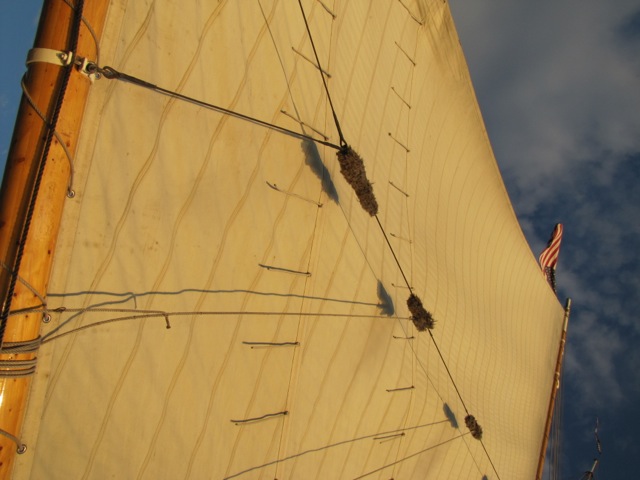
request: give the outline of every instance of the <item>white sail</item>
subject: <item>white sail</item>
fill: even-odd
[[[341,173],[334,149],[127,83],[103,78],[93,84],[74,161],[74,198],[66,202],[47,302],[54,321],[44,327],[37,368],[21,439],[30,449],[16,459],[14,478],[235,478],[322,479],[345,478],[530,479],[537,465],[564,312],[538,267],[517,222],[493,156],[447,4],[439,0],[373,2],[305,0],[303,6],[344,138],[362,157],[379,204],[378,222],[364,211]],[[200,2],[112,0],[100,46],[100,63],[169,90],[337,145],[340,139],[298,2],[270,0]],[[415,331],[407,306],[408,283],[437,321],[432,333]],[[474,439],[464,423],[470,412],[485,431],[481,440]],[[58,338],[54,336],[109,320]]]

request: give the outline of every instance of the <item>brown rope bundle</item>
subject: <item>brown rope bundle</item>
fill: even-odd
[[[424,307],[419,297],[412,293],[407,300],[407,305],[412,315],[411,319],[418,331],[424,331],[428,329],[433,329],[435,322],[432,316]]]
[[[378,213],[378,204],[373,192],[373,188],[366,175],[364,164],[362,159],[352,148],[345,144],[339,150],[337,154],[341,169],[341,173],[354,190],[363,209],[373,217]]]
[[[465,418],[465,423],[474,438],[481,441],[483,431],[481,426],[477,422],[474,416],[469,414]]]

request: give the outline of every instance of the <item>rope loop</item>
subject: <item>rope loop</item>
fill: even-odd
[[[0,435],[2,435],[8,438],[13,441],[16,445],[17,447],[16,452],[19,454],[23,454],[26,452],[27,448],[26,444],[22,443],[17,437],[10,433],[2,429],[0,429]]]

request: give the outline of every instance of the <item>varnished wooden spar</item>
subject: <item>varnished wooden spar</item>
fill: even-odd
[[[0,194],[0,254],[3,262],[9,268],[14,265],[26,213],[47,133],[43,121],[23,97],[17,119]],[[19,271],[20,278],[24,279],[42,296],[46,292],[62,211],[65,202],[70,172],[69,162],[61,145],[54,139],[51,145],[28,234]],[[73,68],[56,128],[71,152],[75,151],[78,133],[90,84],[89,79]],[[66,50],[74,11],[62,0],[45,0],[34,47]],[[0,378],[0,429],[19,438],[30,385],[30,377]],[[38,108],[50,118],[57,97],[64,67],[46,63],[35,63],[30,66],[26,80],[27,89]],[[20,342],[38,337],[42,318],[39,314],[9,316],[4,335],[4,342]],[[100,39],[108,4],[107,0],[86,2],[83,15]],[[0,434],[0,479],[10,478],[16,447],[14,441]],[[39,297],[18,280],[13,295],[10,310],[14,311],[40,304]],[[96,55],[95,42],[85,25],[81,25],[76,54],[94,60]],[[3,302],[7,296],[10,276],[7,268],[3,268],[0,285]],[[0,359],[33,358],[32,354],[12,355],[3,354]]]
[[[542,478],[544,464],[553,415],[557,393],[559,387],[561,368],[563,360],[569,318],[571,307],[571,299],[567,299],[565,307],[565,313],[563,323],[563,329],[561,337],[553,383],[550,398],[548,413],[545,425],[538,465],[535,480],[541,480]]]

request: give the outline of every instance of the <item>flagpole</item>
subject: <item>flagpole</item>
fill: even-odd
[[[584,478],[588,480],[593,479],[595,470],[597,468],[599,461],[600,460],[596,458],[591,468],[587,473],[586,471]]]
[[[564,354],[568,324],[571,307],[571,299],[567,298],[565,306],[565,311],[563,325],[563,330],[561,336],[553,383],[550,396],[549,407],[544,432],[536,476],[536,480],[541,480],[542,476],[546,452],[551,426],[557,391],[559,387],[561,367]]]

